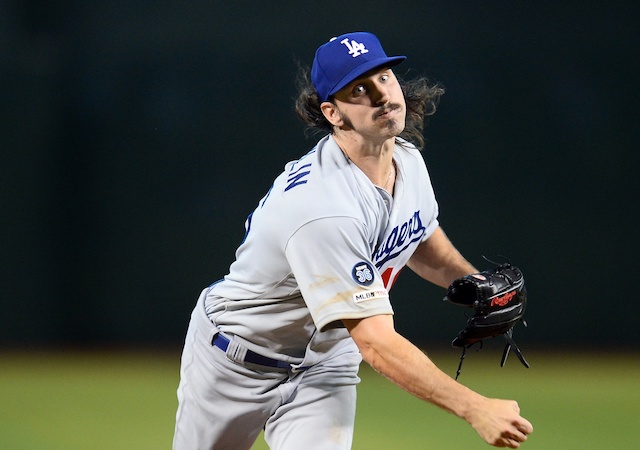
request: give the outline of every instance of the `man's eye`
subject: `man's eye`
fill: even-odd
[[[384,82],[388,81],[389,77],[388,75],[384,75],[382,76],[381,77],[381,81]]]
[[[367,91],[363,85],[359,85],[354,88],[353,93],[356,95],[361,94]]]

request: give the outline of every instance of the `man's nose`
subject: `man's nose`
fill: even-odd
[[[371,94],[372,101],[377,105],[381,105],[386,104],[389,100],[389,91],[388,87],[379,83],[375,83],[373,91]]]

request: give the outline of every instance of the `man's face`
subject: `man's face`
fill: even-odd
[[[377,141],[383,141],[398,135],[404,130],[406,114],[406,104],[402,90],[392,70],[388,68],[374,70],[366,73],[335,94],[334,101],[342,122],[340,128],[346,131],[354,131],[364,137]]]

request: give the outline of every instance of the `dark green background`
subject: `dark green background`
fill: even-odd
[[[639,309],[634,280],[638,278],[638,97],[639,9],[636,2],[388,1],[349,2],[129,1],[7,1],[0,3],[1,207],[0,344],[10,346],[89,345],[180,345],[191,309],[201,289],[225,274],[243,234],[243,221],[286,162],[307,152],[317,139],[306,137],[292,110],[297,62],[309,65],[316,47],[335,34],[366,29],[379,35],[388,53],[409,56],[398,71],[404,78],[423,73],[447,88],[438,112],[428,123],[425,155],[441,206],[441,224],[464,255],[480,268],[487,268],[480,255],[505,255],[524,270],[529,290],[528,329],[518,328],[516,336],[522,347],[626,347],[637,342]],[[392,292],[398,329],[424,346],[448,345],[463,323],[462,310],[441,302],[444,290],[427,285],[406,271]]]

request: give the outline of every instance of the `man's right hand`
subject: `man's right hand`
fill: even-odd
[[[533,432],[533,426],[529,421],[520,416],[520,410],[517,401],[485,398],[476,405],[466,418],[469,423],[488,444],[498,447],[519,448],[521,443],[527,440],[527,436]]]

